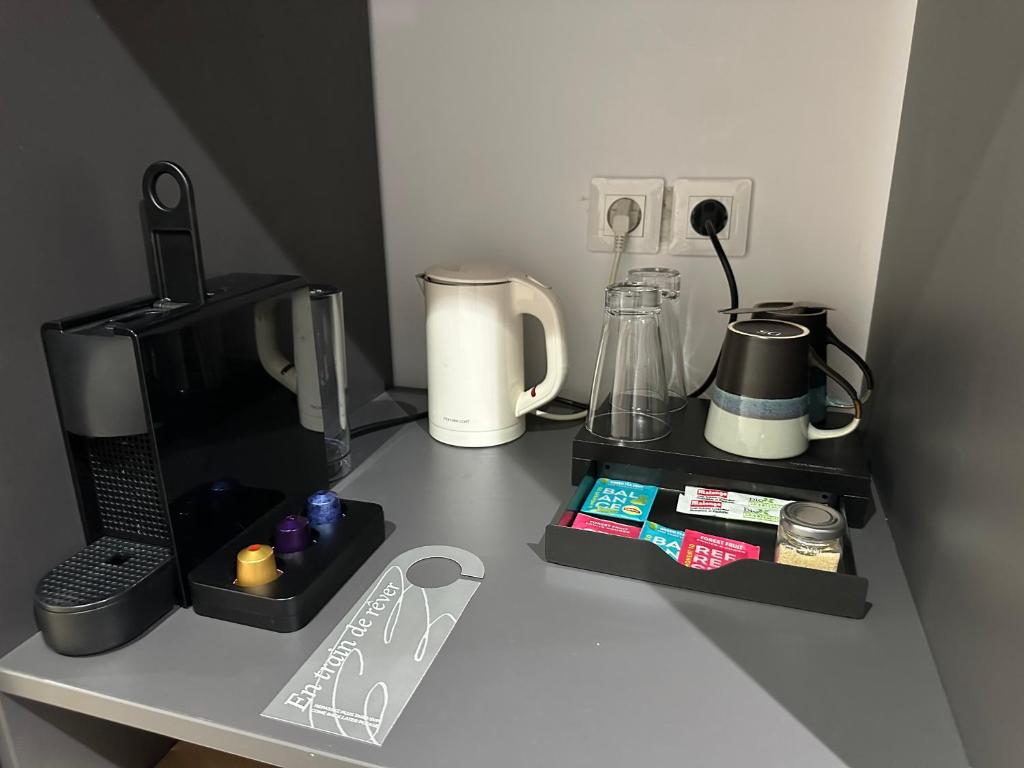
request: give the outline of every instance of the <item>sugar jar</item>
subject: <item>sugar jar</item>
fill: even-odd
[[[834,572],[838,570],[842,554],[846,523],[842,514],[830,507],[820,503],[797,501],[784,505],[780,511],[775,559],[777,563]]]

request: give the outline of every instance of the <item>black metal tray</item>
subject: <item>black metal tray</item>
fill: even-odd
[[[194,609],[198,614],[280,632],[293,632],[303,627],[372,554],[385,539],[385,526],[382,508],[377,504],[342,499],[344,515],[340,521],[327,525],[315,525],[315,543],[302,552],[276,555],[277,566],[282,573],[274,582],[256,587],[242,587],[235,584],[237,553],[246,546],[256,543],[272,544],[275,524],[289,514],[304,514],[301,501],[283,504],[270,511],[217,551],[189,574]]]
[[[572,481],[576,486],[587,475],[600,475],[664,487],[702,486],[730,488],[739,491],[785,498],[804,498],[823,502],[843,510],[851,527],[862,528],[873,513],[870,469],[864,437],[860,430],[840,438],[812,441],[807,452],[795,458],[783,460],[752,459],[727,453],[709,444],[703,437],[709,402],[693,399],[680,411],[672,414],[671,433],[664,438],[644,443],[627,444],[597,437],[582,427],[574,439],[572,447]],[[828,426],[837,426],[849,420],[848,415],[830,414]]]
[[[760,546],[760,560],[740,560],[710,571],[690,568],[678,563],[653,542],[570,528],[575,515],[584,502],[596,479],[592,474],[582,478],[572,500],[546,529],[544,543],[545,557],[548,562],[681,588],[838,616],[861,619],[866,615],[868,580],[857,574],[853,549],[847,535],[839,573],[832,573],[774,563],[776,531],[774,526],[678,513],[675,509],[678,490],[660,489],[648,519],[677,530],[691,529]]]

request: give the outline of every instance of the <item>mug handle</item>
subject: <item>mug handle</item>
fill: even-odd
[[[852,399],[853,417],[845,426],[831,429],[820,429],[812,425],[808,424],[808,440],[830,439],[845,436],[857,429],[861,420],[861,401],[852,385],[834,370],[828,367],[824,360],[812,349],[809,352],[810,364],[824,372],[827,376],[835,381],[846,393]]]
[[[863,358],[837,336],[831,328],[827,328],[827,338],[826,343],[834,346],[850,358],[862,373],[864,382],[863,390],[859,399],[862,404],[867,402],[875,387],[874,376],[872,370]],[[836,403],[830,402],[828,406],[847,410],[853,408],[852,403]]]

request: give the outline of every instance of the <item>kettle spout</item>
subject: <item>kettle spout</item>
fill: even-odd
[[[419,284],[420,289],[422,294],[425,296],[425,283],[426,285],[425,273],[419,273],[415,275],[415,277]]]

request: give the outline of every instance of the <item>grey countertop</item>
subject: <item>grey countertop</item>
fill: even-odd
[[[870,579],[870,614],[858,621],[706,595],[546,564],[538,547],[545,526],[569,495],[570,440],[578,427],[537,424],[513,444],[489,449],[460,449],[435,443],[422,421],[356,441],[361,456],[377,448],[339,487],[345,496],[379,502],[395,529],[371,559],[303,630],[283,635],[198,616],[179,608],[142,638],[117,651],[89,658],[64,658],[47,649],[38,633],[0,660],[0,691],[285,766],[368,765],[404,768],[547,765],[567,766],[684,765],[691,749],[715,766],[893,766],[966,767],[966,759],[883,515],[852,534],[859,570]],[[383,746],[371,746],[261,717],[260,712],[393,557],[403,551],[429,543],[465,547],[484,561],[486,578]],[[379,417],[394,415],[395,404],[380,403]]]

